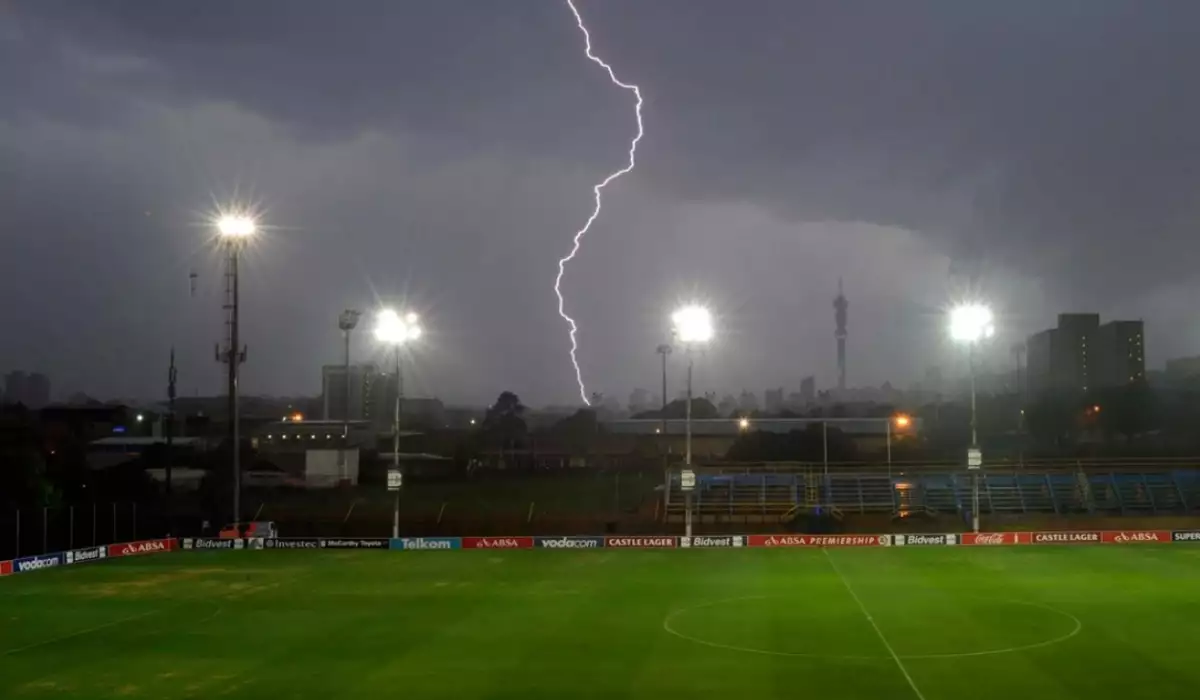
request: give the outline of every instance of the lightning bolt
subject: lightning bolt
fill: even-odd
[[[570,358],[575,371],[580,396],[586,405],[590,405],[577,356],[578,347],[577,336],[578,327],[574,319],[565,312],[565,300],[561,290],[561,286],[567,263],[574,259],[580,249],[582,239],[600,213],[602,204],[602,191],[611,182],[635,168],[636,148],[644,133],[642,118],[643,99],[638,85],[623,82],[616,77],[614,70],[608,63],[593,53],[590,34],[579,11],[576,6],[574,0],[567,0],[567,4],[574,16],[578,27],[584,37],[586,57],[605,70],[613,84],[621,88],[632,92],[636,99],[635,113],[637,124],[637,132],[630,144],[628,165],[612,173],[593,187],[595,207],[583,226],[575,233],[570,253],[559,261],[554,287],[558,300],[558,314],[568,323],[571,346]]]

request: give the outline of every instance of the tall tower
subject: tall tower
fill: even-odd
[[[846,387],[846,358],[845,351],[847,332],[847,316],[848,302],[843,293],[843,286],[841,278],[839,278],[838,295],[834,301],[836,328],[835,336],[837,343],[838,377],[837,387],[839,392],[844,392]]]

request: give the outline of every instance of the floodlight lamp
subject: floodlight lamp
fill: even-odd
[[[740,430],[744,431],[749,429],[750,425],[750,420],[744,417],[738,420],[738,425]]]
[[[257,223],[252,217],[244,215],[224,215],[217,222],[217,229],[221,236],[225,238],[246,238],[253,235],[257,230]]]
[[[419,339],[422,334],[422,330],[418,323],[418,316],[411,312],[402,316],[392,309],[385,309],[379,312],[375,333],[377,339],[381,342],[399,346],[411,341]]]
[[[712,317],[708,309],[697,305],[682,307],[672,315],[673,330],[677,339],[683,343],[705,343],[711,340],[714,335]]]
[[[950,337],[957,342],[968,343],[975,343],[993,336],[995,332],[993,313],[989,307],[979,304],[965,304],[952,309],[950,313]]]

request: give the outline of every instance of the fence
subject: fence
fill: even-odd
[[[0,559],[15,559],[20,557],[134,540],[144,537],[157,537],[166,533],[165,522],[153,506],[144,506],[131,502],[106,503],[65,506],[56,508],[35,508],[17,509],[0,512]]]

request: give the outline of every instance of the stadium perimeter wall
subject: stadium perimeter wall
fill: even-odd
[[[257,550],[261,551],[334,549],[339,550],[366,549],[384,551],[444,550],[583,549],[813,548],[834,547],[908,547],[1106,545],[1172,544],[1181,545],[1200,543],[1200,529],[1182,530],[1127,530],[1022,531],[1018,532],[818,535],[798,534],[759,534],[681,537],[672,535],[543,537],[537,536],[394,538],[291,538],[263,539],[165,538],[101,546],[47,554],[0,562],[0,576],[31,573],[47,569],[127,557],[183,551],[228,550]]]

